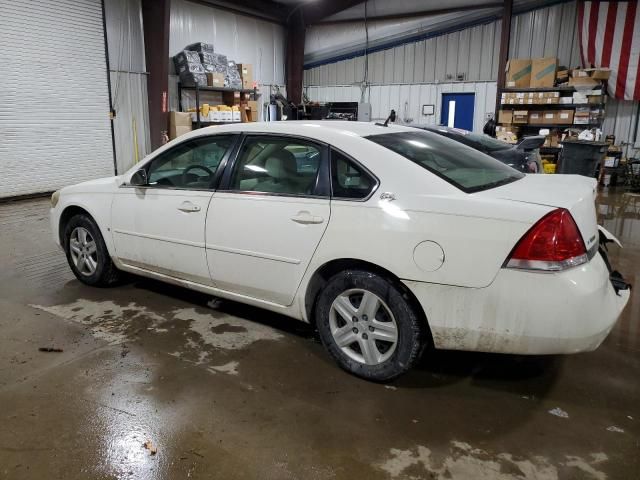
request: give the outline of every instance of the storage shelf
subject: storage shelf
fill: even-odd
[[[255,93],[254,89],[246,89],[226,87],[199,86],[198,87],[194,86],[185,86],[180,83],[180,88],[183,90],[196,90],[196,87],[200,91],[225,92]]]
[[[201,120],[200,123],[202,125],[224,125],[229,124],[242,123],[241,121],[221,122],[209,121]],[[196,121],[192,121],[192,124],[196,125],[198,122]]]
[[[602,108],[606,103],[583,103],[577,104],[573,103],[569,104],[554,104],[512,104],[501,104],[501,108],[504,109],[505,107],[509,108],[518,109],[530,109],[531,107],[550,108],[557,108],[561,109],[565,108],[588,107],[595,107]]]
[[[556,87],[506,87],[498,90],[502,92],[512,92],[516,93],[521,92],[553,92],[557,91],[562,92],[571,92],[576,91],[574,86],[558,86]]]
[[[598,126],[600,125],[600,123],[578,124],[525,124],[514,123],[510,124],[502,124],[507,125],[524,128],[528,127],[533,128],[567,128],[578,127],[578,128],[582,127],[584,128]]]

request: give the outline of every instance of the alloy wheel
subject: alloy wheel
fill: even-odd
[[[69,246],[72,260],[79,273],[85,276],[90,276],[94,274],[96,270],[98,261],[97,254],[97,250],[95,241],[88,230],[83,227],[76,227],[71,233]]]
[[[372,292],[364,289],[349,289],[336,297],[331,306],[329,316],[329,323],[331,334],[338,347],[348,356],[354,360],[367,365],[378,365],[389,359],[395,351],[398,341],[398,329],[396,321],[390,309],[382,299]]]

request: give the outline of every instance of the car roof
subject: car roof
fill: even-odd
[[[348,135],[362,137],[379,134],[414,131],[411,127],[392,125],[386,127],[367,122],[341,121],[336,120],[306,121],[295,121],[255,122],[230,124],[206,127],[192,132],[191,136],[195,136],[227,132],[257,132],[289,134],[319,138],[326,135],[333,135],[337,132]]]
[[[467,130],[440,125],[416,125],[417,128],[419,128],[437,133],[440,132],[457,135],[466,135],[474,132],[472,132]]]

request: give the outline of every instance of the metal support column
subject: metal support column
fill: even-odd
[[[287,21],[286,42],[286,78],[287,96],[288,100],[298,105],[302,102],[302,92],[304,63],[305,26],[302,9],[299,9],[290,15]]]
[[[505,80],[506,76],[505,71],[509,53],[510,41],[510,35],[512,19],[512,14],[513,0],[505,0],[504,4],[501,27],[501,38],[499,54],[499,60],[497,84],[497,89],[495,115],[496,123],[499,107],[500,109],[501,91],[505,86]]]
[[[142,15],[143,19],[146,67],[149,74],[147,78],[149,121],[151,148],[156,149],[162,145],[162,132],[168,130],[168,86],[169,64],[169,36],[170,0],[142,0]]]

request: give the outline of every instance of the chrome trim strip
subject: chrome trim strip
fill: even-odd
[[[255,252],[247,250],[219,246],[213,245],[206,245],[206,250],[211,250],[248,256],[270,260],[285,263],[293,264],[297,265],[301,263],[301,260],[268,254],[259,252]]]
[[[138,233],[114,228],[112,233],[118,233],[124,235],[139,237],[153,240],[157,240],[165,242],[170,243],[185,245],[201,248],[205,247],[205,242],[195,242],[166,237],[155,235]]]

